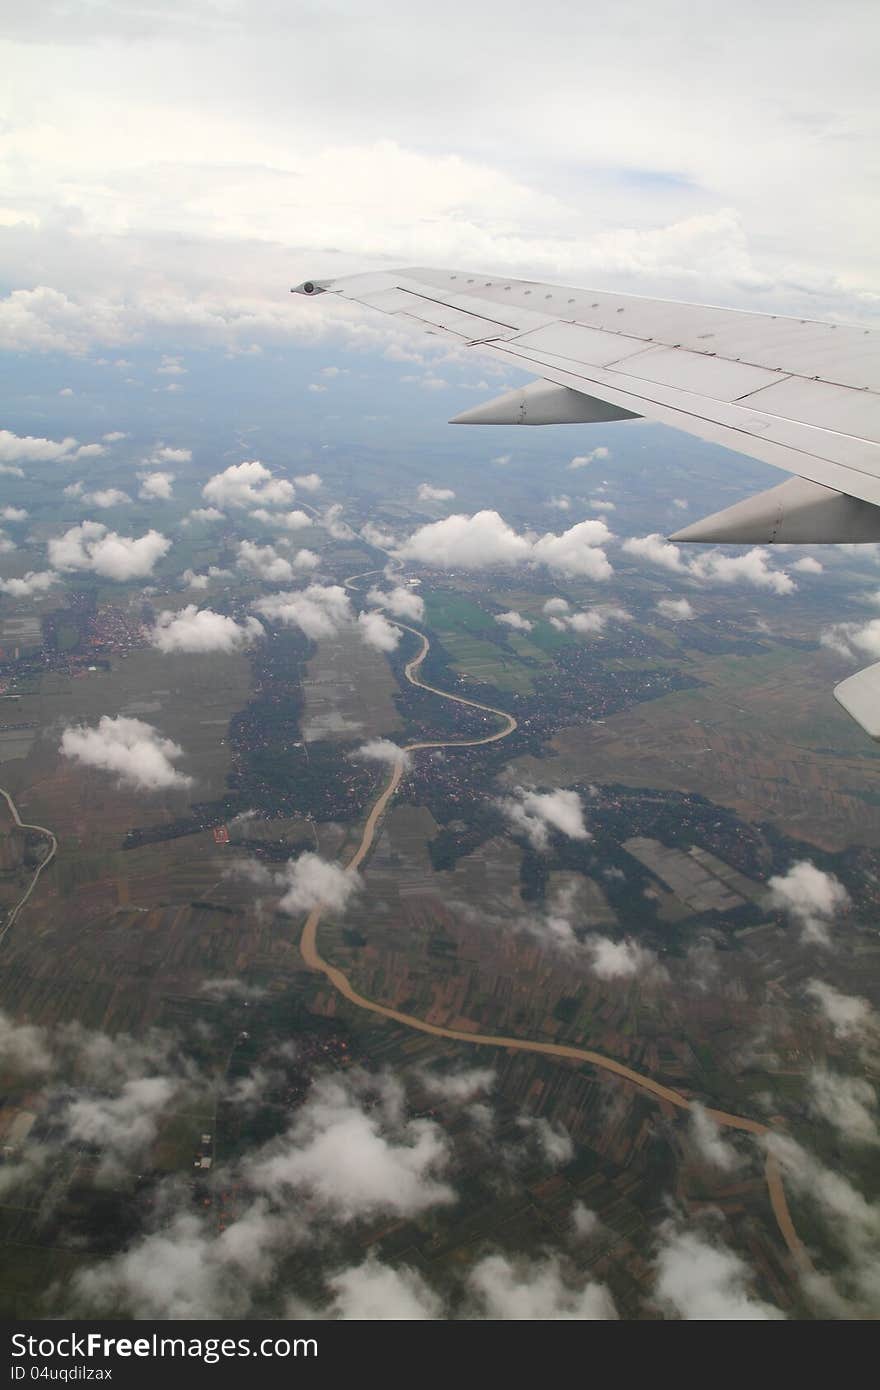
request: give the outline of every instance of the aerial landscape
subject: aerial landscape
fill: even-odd
[[[382,116],[354,134],[355,113],[321,101],[319,73],[290,96],[270,51],[296,43],[294,28],[257,4],[245,40],[238,5],[168,9],[108,7],[47,39],[19,16],[9,24],[9,206],[0,210],[0,965],[0,1309],[6,1319],[872,1319],[880,1313],[880,1022],[880,748],[832,697],[833,686],[880,655],[880,544],[689,546],[667,536],[782,479],[768,464],[642,418],[531,429],[447,426],[456,413],[524,384],[530,375],[406,322],[288,294],[316,265],[333,274],[401,263],[502,266],[505,273],[805,317],[877,323],[860,231],[827,220],[823,255],[798,242],[785,198],[764,205],[724,143],[726,69],[718,53],[717,157],[728,160],[711,188],[699,139],[641,185],[572,146],[542,172],[537,144],[505,168],[487,95],[484,138],[436,130],[407,85],[390,83]],[[579,234],[578,160],[609,207]],[[868,121],[870,86],[851,56],[848,130]],[[796,142],[808,96],[795,84],[777,135]],[[149,95],[157,65],[193,83],[162,105]],[[658,157],[643,131],[616,153],[620,171]],[[263,62],[261,84],[232,83],[241,43]],[[321,132],[329,173],[298,124],[307,108]],[[809,171],[826,159],[815,129],[802,150]],[[803,39],[804,83],[824,49]],[[561,90],[574,94],[577,74],[559,57]],[[226,77],[229,108],[204,95]],[[355,75],[358,43],[334,58]],[[73,55],[66,87],[47,81]]]

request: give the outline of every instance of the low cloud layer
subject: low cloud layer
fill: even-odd
[[[69,726],[62,735],[60,747],[64,756],[90,766],[115,774],[119,783],[145,791],[156,791],[191,786],[193,779],[173,766],[185,753],[178,744],[163,736],[152,726],[136,718],[102,716],[96,728]]]
[[[223,472],[213,475],[202,489],[202,494],[209,504],[223,510],[275,506],[290,506],[295,496],[295,488],[286,480],[273,477],[272,471],[256,459],[227,467]]]

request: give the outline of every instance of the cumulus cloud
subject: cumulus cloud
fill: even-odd
[[[454,499],[455,495],[454,490],[447,488],[439,488],[427,483],[422,483],[418,489],[418,496],[419,500],[428,501],[448,501]]]
[[[752,1291],[754,1277],[742,1258],[717,1240],[711,1240],[708,1234],[668,1225],[656,1261],[655,1300],[663,1311],[671,1316],[689,1320],[775,1320],[783,1317],[781,1311],[756,1297]]]
[[[589,610],[551,617],[550,621],[557,630],[568,630],[585,637],[602,637],[609,622],[632,622],[632,614],[617,605],[599,605]]]
[[[552,1124],[543,1116],[520,1116],[517,1121],[519,1128],[533,1140],[545,1162],[554,1167],[561,1166],[571,1161],[574,1156],[575,1150],[571,1136],[561,1123]]]
[[[59,581],[60,576],[53,571],[43,571],[39,572],[29,571],[22,577],[0,580],[0,591],[13,597],[24,598],[43,593],[55,583]]]
[[[568,511],[571,507],[571,499],[565,495],[555,496],[550,498],[547,504],[550,507],[562,511]]]
[[[231,618],[208,609],[199,610],[193,603],[176,612],[167,610],[160,613],[150,635],[151,644],[164,652],[229,652],[239,650],[265,634],[262,625],[255,619],[248,616],[240,624]]]
[[[619,941],[597,934],[590,934],[584,940],[583,945],[589,957],[591,970],[599,979],[608,980],[625,979],[641,976],[665,977],[665,972],[653,952],[628,939]]]
[[[248,573],[268,582],[288,582],[294,578],[294,566],[292,562],[280,554],[270,545],[261,546],[246,540],[237,544],[238,565]]]
[[[742,1160],[734,1146],[723,1138],[720,1128],[716,1122],[701,1103],[695,1101],[691,1103],[689,1119],[689,1138],[700,1158],[706,1164],[723,1172],[729,1172],[741,1165]]]
[[[157,1136],[160,1121],[167,1110],[177,1090],[175,1082],[167,1076],[152,1076],[128,1080],[116,1096],[77,1096],[64,1110],[63,1121],[71,1139],[76,1142],[101,1148],[102,1152],[98,1175],[105,1177],[116,1175],[124,1163],[133,1161],[146,1153]]]
[[[559,573],[599,580],[608,578],[613,572],[601,545],[613,539],[603,520],[590,520],[579,523],[560,535],[551,533],[535,538],[518,534],[495,510],[485,510],[470,516],[456,514],[418,529],[397,548],[397,557],[443,568],[480,569],[528,564],[543,565]]]
[[[531,844],[538,850],[546,850],[550,842],[550,832],[554,830],[570,838],[584,841],[591,837],[584,823],[583,809],[579,795],[573,790],[558,789],[543,793],[516,786],[511,796],[500,799],[498,805],[514,829],[525,833]]]
[[[787,1185],[822,1219],[828,1239],[844,1258],[832,1276],[809,1276],[805,1281],[806,1290],[823,1311],[836,1317],[855,1318],[876,1318],[880,1312],[880,1205],[871,1202],[837,1169],[829,1169],[788,1135],[772,1130],[764,1139],[764,1143],[781,1168]]]
[[[175,768],[174,763],[184,756],[184,751],[178,744],[163,736],[152,726],[136,718],[102,716],[96,728],[84,726],[68,726],[63,733],[60,746],[63,756],[115,774],[119,783],[147,791],[188,787],[194,780]]]
[[[253,605],[256,611],[268,618],[288,626],[299,627],[306,635],[314,640],[335,635],[343,625],[352,621],[353,616],[348,596],[342,586],[312,584],[303,590],[271,595],[258,601]]]
[[[275,1195],[300,1192],[332,1222],[347,1221],[384,1212],[404,1217],[453,1201],[453,1192],[443,1178],[451,1154],[441,1129],[429,1120],[408,1118],[405,1113],[405,1098],[400,1083],[387,1075],[372,1081],[358,1073],[349,1078],[325,1077],[316,1081],[287,1134],[247,1167],[249,1181],[256,1190]]]
[[[497,1079],[496,1072],[490,1067],[475,1067],[444,1072],[425,1070],[420,1073],[420,1080],[425,1089],[432,1098],[458,1105],[466,1104],[484,1095],[494,1087]]]
[[[795,592],[796,584],[784,570],[773,570],[769,567],[770,553],[765,549],[756,547],[746,552],[731,556],[715,549],[697,556],[686,563],[680,547],[667,541],[658,532],[647,536],[629,538],[621,544],[624,551],[676,573],[686,574],[698,582],[729,584],[742,582],[784,596]]]
[[[309,492],[314,492],[318,490],[322,487],[322,480],[319,474],[315,472],[306,474],[296,475],[294,479],[295,484],[302,489]]]
[[[220,510],[214,507],[209,507],[205,508],[197,508],[190,511],[189,517],[197,521],[210,523],[225,520],[225,514]]]
[[[108,530],[102,523],[87,521],[71,528],[60,537],[49,539],[48,552],[51,565],[58,570],[88,570],[120,582],[150,575],[155,565],[171,548],[171,541],[160,533],[152,529],[139,538],[127,537]]]
[[[823,1015],[837,1037],[843,1040],[863,1040],[880,1038],[880,1025],[869,1001],[863,997],[847,995],[820,979],[810,979],[805,988],[805,992],[816,1001]]]
[[[669,542],[659,533],[653,533],[644,537],[632,537],[622,541],[622,549],[628,553],[675,572],[684,572],[686,568],[680,548],[676,545]]]
[[[368,760],[382,762],[392,765],[402,764],[405,769],[411,765],[411,756],[407,751],[392,741],[384,738],[376,738],[363,743],[351,756]]]
[[[445,1316],[442,1300],[418,1272],[404,1265],[392,1267],[383,1264],[371,1254],[361,1265],[343,1270],[327,1280],[327,1285],[332,1294],[329,1316],[343,1320],[417,1320],[438,1319]]]
[[[392,551],[397,543],[394,535],[371,522],[367,522],[360,528],[360,535],[369,544],[381,550]]]
[[[525,1259],[515,1260],[501,1254],[493,1254],[482,1259],[471,1270],[467,1282],[482,1317],[495,1320],[602,1320],[616,1318],[617,1314],[610,1294],[605,1287],[567,1269],[557,1256],[531,1261]]]
[[[139,497],[145,499],[169,500],[172,496],[172,488],[175,474],[162,470],[148,473],[138,473],[138,477],[141,482]]]
[[[793,563],[792,568],[797,572],[809,574],[820,574],[824,572],[824,567],[820,561],[811,556],[805,556]]]
[[[837,915],[848,907],[850,900],[845,888],[836,877],[817,868],[811,861],[801,860],[793,864],[786,874],[771,877],[768,882],[772,904],[785,912],[802,927],[803,939],[808,942],[826,946],[830,944],[830,924]]]
[[[599,446],[587,454],[573,457],[568,465],[569,471],[575,471],[587,466],[595,461],[610,458],[610,450],[604,446]]]
[[[880,1131],[877,1124],[877,1094],[872,1084],[865,1079],[845,1076],[823,1067],[814,1067],[809,1076],[809,1101],[813,1113],[827,1121],[848,1143],[874,1147],[880,1144]]]
[[[856,659],[864,653],[873,658],[880,658],[880,618],[871,620],[864,624],[849,622],[835,624],[820,633],[820,643],[848,659]]]
[[[263,522],[288,531],[296,531],[305,529],[315,524],[313,518],[307,513],[299,508],[286,512],[271,513],[262,508],[258,508],[249,514],[254,518]]]
[[[357,620],[358,629],[365,644],[378,651],[389,652],[397,648],[402,636],[402,630],[394,625],[381,613],[373,610],[360,613]]]
[[[559,615],[568,612],[570,608],[570,604],[564,599],[560,597],[553,597],[545,602],[543,606],[543,612],[547,615]]]
[[[495,615],[495,622],[508,627],[516,631],[525,632],[530,632],[533,627],[533,623],[514,610],[510,610]]]
[[[0,509],[0,519],[12,523],[20,523],[26,521],[29,514],[26,509],[10,506],[6,506]]]
[[[116,506],[130,503],[132,499],[128,494],[117,488],[112,487],[83,494],[82,499],[85,504],[103,509],[107,509]]]
[[[4,428],[0,433],[0,463],[9,464],[19,464],[23,462],[51,462],[69,458],[74,455],[77,448],[77,440],[69,436],[57,442],[43,437],[27,436],[19,436]]]
[[[236,465],[231,465],[222,472],[212,476],[202,489],[202,494],[209,503],[221,509],[290,505],[296,493],[293,485],[285,480],[274,478],[271,471],[256,459]]]
[[[425,610],[424,600],[413,589],[400,585],[386,592],[375,586],[368,591],[366,598],[370,605],[386,609],[395,616],[419,622],[423,621]]]
[[[361,888],[362,880],[356,872],[349,873],[338,864],[324,859],[318,854],[308,851],[288,863],[275,879],[284,890],[278,905],[280,911],[292,914],[313,908],[321,904],[334,911],[343,911],[350,898]]]
[[[694,619],[697,615],[690,602],[686,599],[660,599],[656,606],[659,613],[664,617],[672,621],[688,621]]]
[[[760,589],[766,589],[780,596],[789,595],[797,590],[795,583],[785,571],[772,570],[769,566],[770,553],[766,550],[757,546],[744,554],[733,556],[725,555],[719,551],[712,551],[693,560],[688,567],[689,573],[698,580],[728,584],[743,582]]]

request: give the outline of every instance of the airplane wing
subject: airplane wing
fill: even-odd
[[[880,331],[855,326],[688,304],[442,269],[414,268],[302,283],[294,292],[310,295],[330,293],[382,311],[536,375],[535,381],[455,417],[453,424],[534,424],[603,422],[645,417],[754,457],[794,475],[782,484],[679,531],[672,540],[760,544],[880,541]],[[876,681],[861,684],[856,701],[848,692],[847,707],[861,723],[867,689],[880,700],[880,665]]]

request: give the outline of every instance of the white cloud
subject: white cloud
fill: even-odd
[[[358,629],[365,644],[378,651],[389,652],[397,648],[402,636],[402,630],[390,622],[382,613],[375,611],[366,611],[359,614],[357,621]]]
[[[544,1116],[520,1116],[517,1122],[518,1126],[534,1141],[544,1161],[553,1167],[562,1166],[570,1162],[575,1155],[575,1148],[570,1135],[561,1123],[551,1124]]]
[[[192,510],[189,515],[192,519],[201,522],[214,522],[225,520],[225,514],[220,510],[214,507],[198,508]]]
[[[569,471],[575,471],[587,466],[595,461],[610,458],[610,450],[604,446],[599,446],[587,454],[573,457],[568,465]]]
[[[877,1095],[873,1085],[866,1079],[859,1077],[847,1077],[823,1067],[814,1067],[809,1074],[809,1096],[811,1109],[840,1133],[847,1142],[872,1147],[880,1145],[880,1133],[877,1122]]]
[[[280,583],[291,581],[294,576],[294,566],[288,559],[282,556],[270,545],[261,546],[253,542],[241,541],[237,545],[238,565],[245,571],[268,582]]]
[[[743,1260],[719,1241],[713,1242],[704,1233],[669,1226],[666,1231],[656,1261],[655,1299],[663,1311],[672,1316],[689,1320],[773,1320],[784,1317],[779,1310],[755,1297],[751,1290],[753,1275]]]
[[[360,876],[355,872],[350,874],[339,865],[324,859],[314,852],[305,852],[296,859],[288,861],[283,871],[276,875],[276,881],[284,890],[278,905],[280,911],[292,914],[315,907],[321,904],[334,911],[343,911],[351,896],[362,886]]]
[[[564,599],[560,597],[555,597],[546,601],[543,606],[543,612],[547,615],[557,615],[567,613],[570,608],[570,604]]]
[[[253,606],[255,610],[270,619],[286,625],[299,627],[306,635],[314,640],[335,635],[344,624],[351,622],[353,616],[349,599],[344,589],[339,585],[323,586],[313,583],[304,590],[273,594],[257,601]]]
[[[412,589],[402,586],[396,586],[386,592],[376,587],[371,588],[365,598],[370,605],[386,609],[396,616],[418,622],[423,622],[425,610],[424,600]]]
[[[816,1001],[823,1015],[837,1037],[845,1040],[852,1039],[877,1038],[880,1034],[880,1024],[868,1000],[858,996],[847,995],[826,982],[812,978],[805,987],[805,992]]]
[[[664,617],[672,621],[688,621],[694,619],[697,615],[690,602],[686,599],[660,599],[656,606],[659,613]]]
[[[307,391],[314,394],[326,393],[328,388],[325,385],[316,383],[310,383],[307,387]]]
[[[584,823],[581,799],[575,791],[560,789],[545,793],[515,787],[512,796],[500,799],[498,805],[515,830],[524,832],[536,850],[544,850],[549,846],[551,829],[570,838],[584,840],[591,838]]]
[[[307,513],[299,508],[286,512],[269,513],[264,508],[259,508],[249,514],[254,518],[290,531],[296,531],[305,529],[315,524],[314,519]]]
[[[117,1096],[79,1095],[65,1108],[62,1119],[69,1136],[75,1143],[102,1148],[99,1175],[108,1177],[118,1174],[123,1163],[131,1163],[145,1156],[157,1135],[160,1122],[174,1098],[177,1087],[171,1078],[163,1076],[134,1078],[125,1082]]]
[[[782,597],[795,591],[797,585],[785,571],[771,570],[768,563],[770,556],[767,550],[757,547],[741,555],[728,556],[716,551],[712,551],[693,560],[687,568],[696,579],[727,584],[744,582],[761,589],[767,589]]]
[[[23,522],[27,519],[29,514],[26,509],[10,506],[6,506],[0,509],[0,519],[13,523],[19,523]]]
[[[532,1261],[526,1259],[514,1260],[502,1254],[485,1256],[471,1269],[467,1282],[483,1318],[497,1320],[547,1321],[552,1320],[602,1320],[616,1318],[617,1314],[610,1294],[604,1286],[584,1279],[583,1274],[567,1270],[558,1257],[552,1256]]]
[[[571,507],[571,499],[567,496],[564,495],[560,496],[554,496],[550,498],[547,504],[548,506],[561,511],[568,511]]]
[[[103,509],[130,503],[132,499],[128,494],[119,489],[111,487],[83,494],[83,503]]]
[[[474,1067],[469,1069],[444,1072],[425,1070],[420,1073],[420,1081],[430,1096],[451,1104],[464,1105],[484,1095],[493,1088],[497,1080],[496,1072],[491,1068]]]
[[[309,492],[314,492],[320,489],[322,485],[322,480],[320,475],[315,472],[294,476],[294,483],[300,488]]]
[[[411,765],[411,756],[407,751],[392,741],[384,738],[376,738],[363,743],[351,756],[353,757],[382,762],[391,765],[401,764],[405,769]]]
[[[155,565],[171,548],[171,541],[156,531],[151,530],[139,538],[126,537],[110,531],[101,523],[88,521],[71,528],[60,537],[48,541],[48,554],[51,565],[60,570],[91,570],[101,575],[121,582],[150,575]]]
[[[102,436],[103,441],[110,444],[118,442],[128,437],[127,433],[122,431],[111,431]]]
[[[166,354],[162,356],[160,364],[156,369],[156,373],[162,375],[183,375],[187,373],[187,369],[182,364],[182,360],[180,356],[172,356]]]
[[[673,506],[680,510],[687,510],[689,506],[688,499],[679,497],[673,499]]]
[[[78,480],[64,487],[63,491],[64,495],[73,498],[82,496],[84,489],[84,484],[82,480]]]
[[[503,625],[520,632],[527,632],[531,631],[533,627],[533,623],[514,610],[509,611],[494,615],[495,622]]]
[[[741,582],[785,596],[795,592],[797,586],[785,570],[772,570],[769,566],[770,553],[765,549],[756,547],[747,552],[731,556],[716,550],[701,554],[686,563],[680,547],[667,541],[658,532],[647,536],[627,538],[622,544],[622,550],[677,573],[686,574],[700,582],[730,584]]]
[[[199,610],[193,603],[176,612],[167,610],[160,613],[150,636],[151,644],[164,652],[229,652],[239,650],[265,634],[261,624],[253,617],[246,617],[241,624],[231,618],[208,609]]]
[[[120,783],[142,790],[150,791],[189,786],[193,779],[177,770],[173,764],[185,755],[183,749],[171,740],[163,737],[154,727],[136,718],[102,716],[96,728],[69,725],[63,732],[60,747],[64,756],[115,774]]]
[[[874,658],[880,658],[880,618],[871,620],[864,624],[850,622],[835,624],[821,633],[820,638],[821,644],[837,652],[848,659],[855,659],[862,653]]]
[[[560,535],[549,533],[535,539],[516,533],[495,510],[485,510],[470,516],[456,514],[417,529],[395,552],[401,558],[449,569],[479,569],[528,563],[540,564],[565,575],[605,579],[613,572],[603,550],[597,548],[612,538],[604,522],[597,520],[582,521]]]
[[[427,483],[422,483],[418,489],[418,496],[419,500],[428,501],[448,501],[454,499],[455,495],[454,490],[446,488],[439,488]]]
[[[305,1102],[297,1112],[289,1133],[247,1167],[248,1180],[256,1190],[275,1195],[300,1193],[333,1223],[383,1213],[406,1217],[452,1201],[453,1192],[442,1178],[451,1157],[441,1129],[430,1120],[406,1118],[401,1085],[388,1076],[372,1080],[358,1075],[344,1078],[324,1077],[314,1083]]]
[[[59,575],[52,571],[45,571],[39,572],[29,571],[22,577],[17,577],[4,580],[0,580],[0,591],[19,598],[30,597],[44,592],[59,580]]]
[[[792,568],[797,572],[809,574],[820,574],[824,572],[824,567],[820,561],[811,556],[805,556],[793,563]]]
[[[642,537],[632,537],[621,542],[624,551],[676,572],[684,572],[686,568],[681,550],[678,546],[668,542],[658,532]]]
[[[385,530],[368,521],[360,528],[360,535],[370,544],[381,550],[392,551],[396,545],[396,540],[392,533]]]
[[[568,629],[582,636],[600,637],[604,635],[605,629],[610,622],[625,622],[632,621],[632,615],[626,610],[616,605],[599,605],[589,610],[551,617],[550,622],[559,630]]]
[[[598,499],[590,499],[589,505],[593,510],[609,512],[616,510],[616,505],[611,500]]]
[[[345,1269],[326,1281],[333,1297],[329,1310],[329,1316],[343,1320],[373,1321],[380,1320],[416,1320],[437,1319],[445,1317],[442,1300],[427,1284],[419,1273],[403,1264],[392,1267],[382,1264],[372,1253],[361,1265]]]
[[[732,1144],[725,1140],[717,1123],[701,1103],[694,1101],[690,1105],[689,1124],[689,1137],[701,1160],[708,1165],[722,1172],[731,1172],[742,1164],[742,1159]]]
[[[266,506],[289,506],[295,495],[295,488],[286,480],[274,478],[270,470],[256,459],[230,466],[222,472],[212,476],[202,489],[203,496],[211,504],[223,509],[230,507],[239,508]]]
[[[165,471],[158,471],[150,473],[139,473],[138,477],[142,484],[138,496],[143,499],[152,499],[167,500],[172,497],[172,486],[175,474]]]
[[[16,544],[4,534],[6,533],[0,530],[0,554],[10,553],[14,552],[17,548]]]
[[[654,953],[629,939],[618,941],[596,934],[590,934],[584,940],[583,945],[590,958],[590,968],[597,978],[605,980],[626,979],[638,976],[652,976],[659,979],[666,975]]]
[[[26,462],[50,462],[66,459],[72,456],[77,447],[77,440],[71,437],[56,441],[42,437],[26,436],[18,436],[4,428],[0,433],[0,463],[15,464]]]
[[[830,924],[837,915],[849,906],[849,896],[835,875],[820,870],[811,861],[801,860],[793,864],[786,874],[771,877],[768,882],[773,905],[783,910],[802,926],[804,941],[826,946],[830,944]]]

